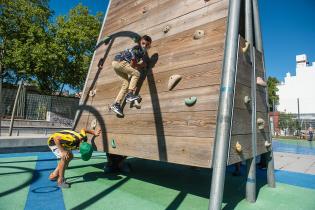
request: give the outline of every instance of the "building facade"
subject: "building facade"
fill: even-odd
[[[279,98],[279,103],[277,107],[277,111],[296,114],[298,113],[298,99],[299,101],[299,110],[302,115],[308,114],[307,115],[315,113],[315,61],[311,64],[309,63],[305,54],[301,55],[296,55],[296,75],[294,76],[287,72],[286,76],[282,82],[277,86],[279,90],[278,92]]]

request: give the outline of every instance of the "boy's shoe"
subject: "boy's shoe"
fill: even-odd
[[[132,94],[133,93],[128,93],[126,96],[126,102],[129,103],[130,103],[139,99],[140,99],[140,96]]]
[[[58,184],[58,187],[63,188],[70,188],[70,184],[65,181],[64,181],[60,184]]]
[[[124,115],[122,111],[121,107],[119,103],[116,103],[110,106],[110,108],[111,110],[117,114],[117,115],[122,116]]]

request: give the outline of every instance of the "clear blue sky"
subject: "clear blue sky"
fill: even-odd
[[[315,61],[315,0],[259,0],[261,22],[262,28],[266,67],[268,75],[277,77],[278,79],[282,80],[285,75],[285,73],[289,71],[294,74],[295,72],[295,54],[307,54],[310,62]],[[94,14],[100,11],[105,13],[108,2],[108,0],[51,0],[50,5],[55,12],[56,15],[65,14],[73,7],[80,3],[89,7],[90,11]]]
[[[275,76],[279,79],[283,80],[286,72],[290,72],[295,74],[295,54],[307,54],[310,62],[315,61],[315,0],[259,0],[260,10],[260,14],[263,36],[263,41],[265,53],[265,59],[267,74],[271,76]]]

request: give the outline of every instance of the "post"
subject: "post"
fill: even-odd
[[[22,86],[23,86],[23,80],[21,80],[17,91],[16,97],[15,99],[13,108],[11,116],[10,126],[9,131],[9,136],[12,136],[12,133],[14,121],[15,114],[17,107],[17,105],[18,101]]]
[[[246,40],[250,43],[250,56],[252,64],[251,87],[251,103],[252,107],[251,112],[251,128],[252,136],[251,140],[252,146],[252,153],[253,157],[247,160],[247,170],[246,191],[246,200],[250,202],[256,202],[256,153],[257,155],[256,149],[257,135],[256,126],[257,128],[256,121],[256,78],[255,59],[253,55],[253,24],[252,20],[253,16],[252,11],[252,0],[245,0],[245,36]]]
[[[300,136],[300,107],[299,98],[297,98],[297,102],[298,114],[298,127],[299,125],[298,130],[298,136]]]
[[[0,137],[1,135],[1,129],[2,125],[1,127],[2,113],[2,105],[3,107],[2,100],[2,76],[3,72],[2,67],[3,54],[3,50],[1,48],[0,51],[0,60],[1,58],[0,63]]]
[[[222,80],[220,90],[219,109],[218,107],[217,125],[215,137],[214,153],[213,158],[213,171],[212,175],[210,197],[209,206],[209,210],[217,210],[221,209],[224,187],[225,176],[228,153],[229,145],[231,134],[232,115],[234,102],[234,97],[235,81],[237,60],[238,44],[239,22],[241,1],[230,0],[229,7],[227,27],[226,40],[222,73]]]
[[[275,135],[276,135],[275,124],[275,110],[276,112],[275,106],[275,102],[273,98],[272,102],[273,102],[272,108],[273,106],[273,130]]]
[[[258,50],[262,53],[263,61],[263,67],[264,71],[265,71],[264,60],[264,55],[262,39],[261,31],[260,26],[260,22],[258,4],[258,0],[253,0],[253,4],[254,28],[255,45],[257,49]],[[274,162],[273,155],[272,146],[270,146],[269,152],[265,153],[267,161],[267,178],[268,186],[271,187],[275,187],[275,183],[274,166]],[[268,105],[268,92],[266,87],[266,102]],[[272,142],[272,136],[270,132],[269,134],[270,142]],[[268,116],[269,132],[270,130],[270,121]],[[265,73],[265,79],[266,77],[266,72],[263,73]],[[269,105],[268,107],[268,112],[269,110]]]

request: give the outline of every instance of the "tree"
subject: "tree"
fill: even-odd
[[[52,13],[48,6],[48,0],[2,0],[0,7],[0,36],[1,48],[4,52],[2,62],[4,70],[7,71],[13,72],[16,78],[15,82],[17,82],[21,76],[25,76],[27,78],[31,77],[34,73],[33,72],[37,65],[32,52],[34,51],[38,51],[37,46],[41,44],[47,39],[47,35],[46,31],[49,23],[49,18]]]
[[[4,49],[4,57],[1,61],[6,72],[10,72],[8,81],[12,81],[12,76],[15,76],[14,83],[17,83],[22,76],[30,83],[35,84],[42,93],[51,94],[58,91],[62,91],[63,87],[67,84],[73,88],[78,89],[82,88],[91,58],[101,24],[101,14],[93,15],[89,14],[88,9],[80,4],[70,11],[68,15],[57,17],[56,22],[51,22],[53,13],[48,6],[49,0],[0,0],[0,39],[1,49]]]
[[[273,101],[275,105],[278,104],[279,100],[279,96],[277,94],[278,89],[277,86],[279,84],[279,80],[275,77],[268,77],[267,83],[268,87],[268,94],[269,104],[271,105],[270,110],[270,111],[274,111],[273,108]]]
[[[64,54],[62,60],[60,60],[62,67],[62,71],[60,71],[60,82],[63,84],[68,84],[73,88],[78,90],[82,89],[88,69],[99,32],[101,25],[101,20],[103,14],[99,13],[95,16],[89,14],[88,8],[83,6],[80,4],[72,10],[71,9],[68,16],[62,16],[58,17],[55,27],[54,32],[55,43],[59,46],[63,48]]]

